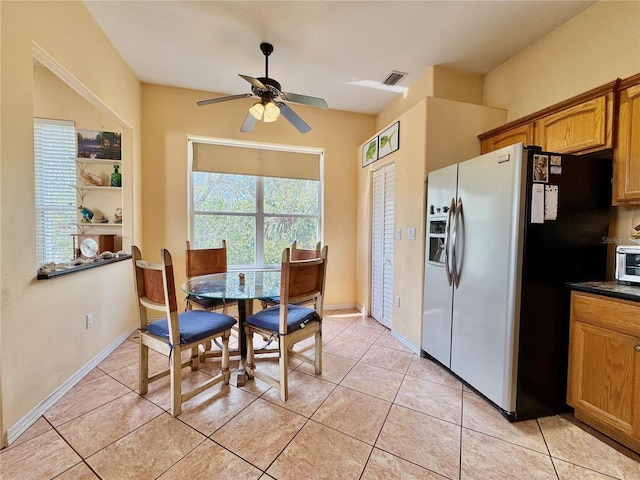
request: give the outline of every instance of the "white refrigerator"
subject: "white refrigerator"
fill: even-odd
[[[611,161],[558,155],[516,144],[428,174],[426,253],[425,257],[422,350],[425,355],[436,360],[493,403],[512,421],[550,414],[565,408],[566,360],[568,325],[564,310],[566,306],[563,284],[568,281],[605,280],[606,248],[601,239],[607,235],[611,188]],[[582,255],[587,255],[592,265],[588,267],[573,264]]]

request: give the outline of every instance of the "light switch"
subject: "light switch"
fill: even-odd
[[[414,227],[409,227],[407,230],[407,235],[409,240],[415,240],[416,236],[416,228]]]
[[[401,240],[402,234],[402,230],[401,228],[397,228],[396,231],[396,238],[397,240]]]

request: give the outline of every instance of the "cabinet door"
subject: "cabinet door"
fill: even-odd
[[[613,92],[593,99],[544,117],[535,122],[535,144],[540,146],[547,151],[562,153],[586,153],[599,151],[613,147]]]
[[[574,321],[571,324],[571,337],[569,363],[568,403],[576,409],[580,409],[597,420],[633,438],[638,438],[640,434],[639,418],[640,414],[640,352],[635,350],[640,343],[640,339],[601,327],[580,322]]]
[[[528,123],[485,139],[481,143],[481,153],[484,154],[513,144],[521,142],[527,145],[534,145],[534,127],[533,123]]]
[[[615,202],[627,202],[640,203],[640,84],[621,90],[617,132],[617,144],[614,157],[614,188]]]

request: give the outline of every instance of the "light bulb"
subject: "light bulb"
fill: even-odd
[[[264,115],[263,122],[271,122],[275,121],[278,117],[280,113],[280,108],[272,101],[270,101],[265,104],[264,109]]]
[[[262,117],[265,110],[265,109],[261,102],[256,102],[251,108],[250,106],[249,112],[255,119],[260,120]]]

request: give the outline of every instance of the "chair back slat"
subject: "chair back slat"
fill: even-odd
[[[187,248],[185,251],[186,274],[187,278],[203,275],[218,273],[223,273],[227,271],[227,256],[226,241],[223,239],[221,248],[199,249],[190,249],[190,245],[187,240]]]
[[[321,243],[317,242],[315,249],[301,249],[297,248],[297,241],[294,241],[291,248],[291,253],[290,257],[292,261],[303,260],[307,260],[321,257]]]
[[[173,312],[177,313],[177,303],[175,286],[174,275],[174,271],[170,254],[167,250],[163,249],[164,262],[165,270],[165,281],[166,297],[168,305],[169,313]]]
[[[289,288],[288,293],[289,299],[289,303],[296,303],[303,297],[312,297],[321,292],[323,288],[323,281],[324,261],[321,259],[313,259],[311,260],[291,261],[289,268]]]
[[[315,301],[315,309],[321,319],[323,310],[323,299],[325,284],[328,248],[326,244],[321,250],[319,257],[308,260],[291,261],[291,249],[287,248],[283,251],[281,271],[280,311],[279,328],[280,334],[287,333],[287,310],[286,305],[311,301]]]
[[[144,268],[142,269],[143,279],[143,288],[144,296],[155,303],[164,304],[165,302],[164,284],[162,272],[160,269]]]
[[[142,260],[140,249],[133,244],[132,254],[134,269],[134,278],[139,306],[139,329],[146,330],[148,322],[147,308],[164,311],[168,320],[169,340],[171,344],[176,345],[180,343],[180,337],[176,295],[172,258],[167,249],[161,249],[162,264],[153,263]]]

